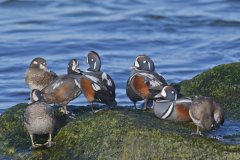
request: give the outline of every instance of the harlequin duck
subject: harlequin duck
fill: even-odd
[[[93,102],[96,102],[103,103],[111,107],[115,107],[117,104],[117,103],[114,96],[111,93],[101,79],[96,76],[94,72],[84,72],[84,73],[81,77],[81,86],[84,94],[92,109],[93,113],[95,112],[93,108]]]
[[[162,76],[155,72],[155,66],[153,61],[148,56],[144,55],[140,55],[136,57],[134,65],[132,71],[128,80],[127,79],[126,93],[129,98],[134,104],[135,110],[136,108],[136,102],[139,101],[144,100],[144,105],[143,109],[146,110],[147,108],[147,101],[159,98],[158,95],[162,90],[164,86],[169,85],[166,81]]]
[[[107,88],[110,93],[112,97],[116,98],[115,91],[115,84],[113,80],[106,72],[103,72],[99,69],[101,69],[101,59],[98,53],[94,51],[90,51],[88,54],[87,59],[87,63],[88,63],[90,67],[89,66],[88,72],[95,72],[91,74],[100,79]]]
[[[31,98],[33,101],[34,102],[29,105],[28,105],[25,111],[24,116],[24,125],[26,128],[30,136],[32,144],[32,149],[33,149],[43,145],[42,144],[36,144],[34,141],[34,137],[33,137],[36,133],[36,135],[49,134],[49,138],[47,142],[44,145],[48,146],[49,148],[53,144],[52,139],[52,134],[54,130],[55,125],[55,121],[53,108],[44,101],[41,91],[34,89],[31,93]]]
[[[31,90],[36,89],[41,90],[47,86],[54,80],[58,77],[57,76],[54,72],[48,70],[47,65],[47,64],[46,60],[40,57],[37,57],[32,60],[30,65],[27,71],[26,72],[25,81],[27,85]]]
[[[191,121],[191,119],[189,115],[189,109],[191,105],[192,101],[191,99],[183,97],[178,99],[177,98],[177,91],[171,86],[166,86],[162,89],[161,96],[165,100],[154,100],[153,107],[154,112],[157,117],[163,119],[174,121]]]
[[[201,97],[196,97],[193,101],[189,111],[189,114],[193,122],[196,124],[197,128],[197,134],[201,134],[200,130],[199,132],[199,127],[203,128],[205,130],[210,130],[218,128],[221,124],[222,126],[224,122],[224,116],[222,108],[221,108],[219,103],[217,103],[214,99],[210,97],[206,97],[200,96]]]
[[[67,104],[71,101],[79,96],[82,92],[82,90],[80,84],[80,78],[82,73],[81,72],[79,68],[79,64],[77,60],[75,59],[71,59],[68,65],[68,73],[69,74],[60,76],[56,79],[50,85],[43,89],[43,95],[46,102],[50,104],[57,104],[61,106],[62,106],[61,111],[66,114],[67,114],[71,113],[67,110]]]
[[[118,104],[117,103],[115,99],[115,84],[113,80],[107,73],[103,72],[100,71],[101,65],[101,61],[100,57],[97,52],[92,51],[88,53],[87,62],[90,66],[90,68],[85,72],[81,78],[81,84],[83,91],[84,94],[86,98],[90,104],[92,108],[93,113],[94,112],[93,107],[93,102],[97,102],[106,104],[110,107],[114,107]]]

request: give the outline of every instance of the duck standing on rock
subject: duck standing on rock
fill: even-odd
[[[61,111],[66,114],[70,114],[70,113],[67,109],[67,104],[71,101],[76,98],[82,93],[82,89],[80,83],[80,78],[82,74],[82,73],[79,68],[79,64],[77,60],[75,59],[71,59],[68,65],[68,74],[60,76],[51,83],[46,87],[42,90],[44,98],[45,101],[49,104],[57,104],[61,106],[62,106]]]
[[[174,87],[170,86],[166,86],[162,89],[161,96],[164,99],[162,100],[154,100],[153,107],[154,112],[157,117],[159,118],[168,120],[173,121],[191,121],[191,119],[189,115],[189,109],[192,103],[192,100],[188,98],[183,97],[178,99],[177,96],[177,92]]]
[[[94,112],[93,107],[93,102],[97,102],[106,104],[110,107],[114,107],[118,104],[117,103],[115,99],[116,95],[115,94],[115,84],[113,80],[107,73],[103,72],[100,71],[101,65],[101,61],[100,57],[97,52],[92,51],[88,53],[87,62],[90,66],[88,70],[84,72],[82,77],[81,78],[81,84],[83,92],[86,98],[90,104],[92,108],[93,113]]]
[[[44,145],[51,147],[52,143],[52,134],[54,130],[55,124],[54,112],[53,108],[44,101],[41,91],[34,89],[31,93],[31,98],[33,101],[26,109],[24,115],[24,125],[26,128],[30,136],[32,144],[32,149],[42,146],[42,144],[38,144],[34,143],[34,134],[39,135],[45,134],[49,134],[49,138],[47,142]]]
[[[32,60],[28,69],[26,72],[25,79],[25,81],[27,85],[31,90],[36,89],[40,90],[40,91],[47,86],[54,80],[58,77],[57,76],[54,72],[48,70],[47,64],[46,60],[40,57],[37,57]]]
[[[193,122],[196,124],[197,128],[197,134],[201,134],[200,130],[199,132],[199,127],[203,128],[205,130],[210,130],[218,128],[221,124],[222,126],[224,122],[224,116],[223,111],[219,104],[214,99],[210,97],[206,97],[200,96],[201,97],[196,97],[193,101],[189,111],[189,114]]]
[[[147,104],[148,100],[152,100],[157,98],[159,97],[158,95],[162,90],[164,86],[169,85],[166,81],[162,76],[155,72],[155,66],[153,61],[148,56],[144,55],[140,55],[136,57],[134,65],[132,71],[128,80],[127,79],[126,93],[129,98],[134,104],[135,110],[136,108],[136,102],[139,101],[144,100],[144,105],[143,109],[146,110],[147,108]]]
[[[106,72],[102,72],[101,69],[101,59],[98,53],[94,51],[91,51],[88,53],[87,62],[88,63],[90,67],[89,66],[88,72],[93,72],[92,74],[96,76],[97,78],[98,76],[107,88],[112,96],[115,98],[116,98],[115,89],[115,84],[113,80]]]

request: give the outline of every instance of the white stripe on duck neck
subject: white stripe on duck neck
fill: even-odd
[[[94,68],[93,68],[95,71],[96,67],[96,60],[94,63]]]
[[[150,72],[151,66],[150,61],[149,63],[148,61],[148,66]]]

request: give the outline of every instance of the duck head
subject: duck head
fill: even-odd
[[[154,63],[149,56],[145,55],[141,55],[137,56],[134,63],[134,67],[132,67],[138,70],[151,71],[155,71],[155,67]]]
[[[90,66],[88,70],[91,71],[95,72],[99,72],[101,68],[101,61],[100,57],[98,53],[94,51],[90,51],[88,54],[87,58],[87,62],[89,65]]]
[[[47,64],[46,60],[40,57],[36,57],[38,58],[35,58],[31,61],[30,66],[32,68],[37,68],[47,71],[48,70],[47,65]]]

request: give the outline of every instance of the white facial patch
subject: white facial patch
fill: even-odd
[[[75,71],[76,70],[76,66],[73,65],[72,67],[72,71]]]
[[[33,64],[38,64],[38,62],[37,61],[33,61]]]
[[[140,67],[140,66],[137,60],[136,59],[134,66],[136,67]]]
[[[165,92],[165,87],[163,88],[161,93],[162,97],[167,97],[166,90]]]
[[[40,64],[40,69],[42,69],[46,71],[47,70],[46,66],[45,66],[42,64]]]
[[[39,100],[36,94],[35,93],[34,91],[33,96],[32,98],[34,102],[35,100],[35,102]]]
[[[145,60],[143,61],[144,65],[147,61]]]
[[[214,116],[214,120],[218,123],[220,122],[220,115],[216,113],[212,116]]]
[[[74,71],[78,73],[79,73],[81,72],[77,69],[79,69],[78,65],[78,61],[76,64],[75,61],[73,61],[72,71]]]
[[[93,82],[92,86],[95,91],[99,91],[101,88],[98,84],[94,83]]]
[[[73,66],[76,66],[76,64],[74,60],[73,61]]]

